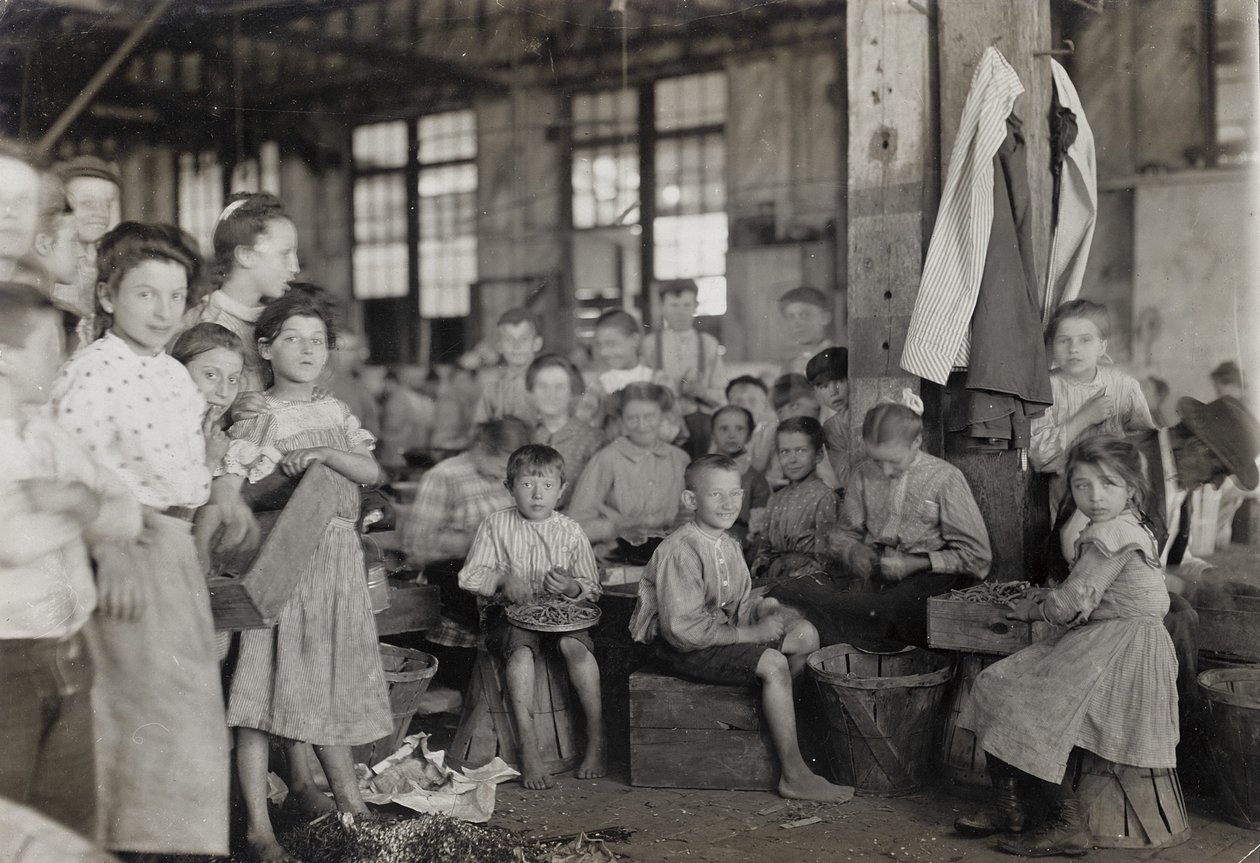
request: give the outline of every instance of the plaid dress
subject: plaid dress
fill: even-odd
[[[959,726],[974,731],[984,750],[1025,772],[1051,783],[1061,782],[1072,747],[1078,746],[1113,762],[1140,767],[1175,768],[1175,748],[1179,737],[1176,688],[1177,662],[1172,642],[1162,622],[1170,604],[1154,539],[1129,511],[1113,520],[1088,526],[1078,541],[1076,563],[1064,584],[1046,596],[1043,607],[1048,620],[1073,626],[1056,640],[1032,645],[986,669],[976,681],[972,700],[959,717]]]

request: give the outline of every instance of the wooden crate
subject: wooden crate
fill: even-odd
[[[436,585],[422,585],[391,578],[388,585],[389,595],[389,607],[375,615],[378,634],[382,636],[430,629],[437,624],[440,618],[439,589]]]
[[[1006,606],[952,599],[947,596],[937,596],[928,599],[928,641],[931,648],[1003,655],[1009,655],[1035,642],[1044,640],[1058,634],[1062,628],[1042,621],[1032,622],[1009,620],[1005,616],[1009,611]]]
[[[336,502],[340,496],[338,485],[351,482],[321,464],[307,470],[281,512],[256,513],[262,533],[260,544],[254,552],[217,555],[211,560],[211,574],[208,583],[215,626],[217,630],[238,630],[271,626],[301,577],[303,564],[310,557],[336,511]]]
[[[681,680],[646,668],[630,675],[630,709],[631,785],[649,787],[743,790],[777,790],[778,765],[759,711],[760,692],[755,688],[708,685]]]

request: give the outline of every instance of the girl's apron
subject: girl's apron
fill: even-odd
[[[229,744],[206,580],[197,560],[189,522],[145,508],[145,531],[137,542],[113,545],[98,561],[98,568],[125,568],[125,575],[142,583],[146,604],[139,620],[123,623],[96,615],[90,630],[97,668],[93,699],[96,727],[101,844],[114,851],[177,854],[226,855],[228,845]]]

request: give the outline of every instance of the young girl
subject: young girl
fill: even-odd
[[[660,429],[666,413],[673,407],[673,396],[664,387],[651,383],[632,383],[621,391],[619,417],[624,433],[594,455],[580,478],[570,505],[569,515],[577,521],[595,546],[596,553],[606,558],[615,550],[618,537],[634,545],[642,545],[647,538],[664,536],[673,526],[678,516],[683,488],[683,473],[689,461],[684,451],[661,440]]]
[[[525,371],[525,388],[532,399],[538,422],[533,431],[532,442],[551,446],[562,454],[569,480],[561,494],[558,509],[565,510],[571,495],[571,491],[590,459],[600,448],[603,442],[600,433],[587,424],[575,420],[572,414],[576,401],[584,393],[584,384],[580,373],[569,360],[557,354],[546,354],[535,359]]]
[[[1087,438],[1102,435],[1122,436],[1128,433],[1156,428],[1138,381],[1112,365],[1106,355],[1111,319],[1105,306],[1086,300],[1078,299],[1060,305],[1049,322],[1046,338],[1055,367],[1050,374],[1054,403],[1043,415],[1032,422],[1029,457],[1036,470],[1057,475],[1051,482],[1051,507],[1056,511],[1065,491],[1062,477],[1066,453],[1074,443]]]
[[[228,438],[223,429],[224,415],[238,395],[245,361],[245,348],[237,335],[221,325],[210,323],[199,323],[180,335],[173,344],[170,352],[173,358],[184,365],[207,404],[202,424],[207,444],[207,464],[214,468],[220,463],[227,450]]]
[[[731,458],[741,470],[741,482],[744,492],[740,513],[729,531],[740,542],[742,547],[747,551],[751,539],[765,532],[766,510],[770,496],[770,490],[763,474],[751,465],[751,455],[747,450],[754,425],[753,415],[745,408],[734,405],[724,405],[714,412],[711,418],[711,438],[714,452]]]
[[[1065,470],[1074,502],[1091,520],[1077,541],[1075,561],[1068,579],[1055,590],[1039,592],[1014,603],[1009,617],[1022,620],[1044,620],[1071,627],[1061,638],[1029,646],[985,670],[976,680],[972,698],[959,717],[959,726],[973,730],[986,755],[994,790],[993,810],[958,820],[956,829],[971,836],[1022,831],[1025,811],[1018,784],[1025,774],[1050,784],[1060,803],[1060,816],[1049,832],[1001,846],[1024,856],[1083,853],[1089,839],[1069,782],[1062,782],[1073,749],[1085,749],[1111,762],[1150,768],[1175,768],[1178,733],[1176,661],[1173,645],[1162,621],[1170,605],[1156,544],[1137,505],[1147,486],[1136,447],[1120,439],[1095,436],[1071,448]]]
[[[210,277],[214,289],[184,315],[183,329],[202,322],[217,323],[235,333],[246,347],[246,362],[241,384],[241,393],[259,392],[266,386],[264,364],[257,350],[254,334],[255,324],[266,302],[282,296],[299,273],[296,230],[279,199],[267,193],[242,193],[234,195],[220,215],[213,234],[213,258]]]
[[[830,559],[825,554],[827,537],[839,517],[840,497],[818,476],[817,469],[825,457],[824,433],[821,424],[813,417],[792,417],[779,424],[776,437],[779,463],[789,484],[772,495],[767,508],[767,537],[754,562],[753,571],[759,577],[776,579],[809,573],[828,572]]]
[[[618,407],[613,397],[632,383],[654,383],[673,393],[673,383],[668,375],[641,362],[640,353],[643,331],[639,321],[628,312],[619,309],[606,312],[597,319],[595,326],[595,353],[604,370],[596,374],[588,387],[576,411],[578,418],[602,429],[609,425],[614,427],[610,437],[616,437],[620,430],[615,429]],[[672,403],[659,429],[663,441],[675,443],[684,426]]]
[[[97,321],[105,325],[104,335],[82,348],[64,367],[52,394],[58,422],[128,486],[144,508],[145,532],[138,542],[95,548],[99,588],[125,597],[120,613],[96,619],[94,707],[103,845],[119,852],[171,854],[226,854],[228,843],[228,744],[208,593],[191,535],[191,514],[207,500],[210,484],[202,425],[206,404],[185,369],[163,351],[182,315],[192,261],[177,228],[126,222],[105,235],[100,246]]]
[[[359,485],[375,485],[383,476],[370,451],[375,441],[340,400],[316,393],[315,383],[324,368],[334,334],[331,310],[321,294],[297,288],[267,305],[255,324],[259,354],[268,363],[275,382],[264,394],[264,412],[233,424],[229,432],[233,441],[224,460],[224,475],[215,482],[238,487],[246,480],[258,481],[277,470],[295,477],[319,463],[352,481],[339,487],[338,513],[305,564],[302,578],[271,629],[245,631],[241,637],[240,655],[230,689],[228,724],[237,729],[236,766],[247,815],[247,842],[252,852],[261,860],[287,859],[275,838],[267,810],[268,735],[313,743],[340,810],[364,813],[349,748],[389,734],[392,724],[356,522],[359,512]]]

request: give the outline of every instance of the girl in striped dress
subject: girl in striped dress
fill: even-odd
[[[360,509],[358,486],[380,483],[381,471],[371,453],[374,439],[340,401],[315,390],[334,336],[331,309],[321,293],[296,287],[266,306],[255,326],[260,355],[269,363],[274,380],[264,394],[265,412],[234,424],[228,432],[232,438],[218,483],[237,485],[260,480],[277,470],[294,477],[319,463],[352,481],[340,486],[337,514],[305,562],[301,579],[272,628],[242,632],[240,655],[230,689],[227,723],[237,729],[236,768],[247,812],[247,843],[258,860],[281,861],[289,859],[275,838],[267,810],[268,735],[313,743],[341,811],[366,812],[357,785],[349,747],[381,738],[393,729],[356,522]]]
[[[1076,445],[1067,456],[1066,475],[1075,503],[1091,520],[1077,541],[1075,561],[1068,579],[1054,590],[1038,592],[1015,603],[1007,617],[1024,620],[1043,620],[1069,627],[1061,637],[1031,645],[988,668],[976,679],[972,699],[959,716],[958,726],[974,731],[985,756],[995,791],[990,809],[956,821],[958,831],[969,837],[1024,830],[1027,809],[1023,786],[1034,778],[1050,784],[1052,796],[1059,798],[1060,815],[1050,829],[1024,841],[1009,840],[1000,847],[1021,856],[1078,855],[1084,853],[1089,838],[1078,803],[1064,777],[1074,749],[1086,750],[1114,763],[1149,768],[1175,768],[1178,737],[1177,658],[1163,620],[1170,604],[1156,543],[1138,508],[1146,486],[1138,450],[1119,438],[1095,437]]]

